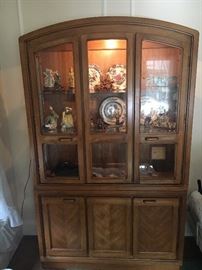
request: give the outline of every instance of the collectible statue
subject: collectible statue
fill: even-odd
[[[54,81],[55,79],[54,88],[57,89],[55,90],[60,89],[62,88],[61,83],[61,77],[58,72],[59,71],[55,71],[53,72],[54,74]]]
[[[72,66],[69,70],[68,77],[68,86],[70,89],[74,89],[75,88],[75,84],[74,71]]]
[[[74,125],[72,113],[72,108],[68,107],[65,107],[65,111],[62,114],[61,131],[64,132],[71,132],[69,133],[73,132]]]
[[[61,89],[62,88],[61,83],[61,77],[58,72],[59,71],[54,71],[50,69],[46,68],[46,70],[43,74],[45,75],[44,80],[44,84],[45,88],[53,88],[57,90],[57,89]]]
[[[54,73],[51,69],[46,68],[45,72],[43,74],[45,75],[44,80],[44,86],[47,88],[53,88],[55,84],[55,80]]]
[[[50,131],[55,131],[57,128],[57,122],[59,117],[57,113],[54,110],[52,106],[49,107],[50,111],[50,115],[47,116],[45,120],[45,127]]]

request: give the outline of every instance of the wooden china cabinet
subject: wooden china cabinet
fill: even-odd
[[[179,270],[182,263],[184,229],[189,168],[192,121],[197,54],[198,32],[189,28],[166,22],[149,19],[128,17],[97,17],[77,20],[61,23],[32,32],[20,37],[20,47],[32,157],[32,161],[35,169],[34,182],[38,236],[41,261],[44,268],[115,269],[158,270]]]

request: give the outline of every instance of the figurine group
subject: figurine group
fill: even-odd
[[[64,132],[69,133],[73,133],[74,129],[74,124],[72,112],[72,108],[68,107],[65,107],[64,111],[62,112],[61,127],[61,131]],[[45,121],[45,127],[48,131],[53,132],[57,130],[58,124],[59,115],[55,112],[52,106],[49,107],[50,113],[46,118]]]
[[[169,111],[165,111],[161,113],[159,113],[156,111],[152,110],[149,115],[146,116],[143,112],[141,113],[140,124],[143,126],[153,128],[161,128],[166,129],[170,131],[175,131],[176,127],[176,118],[174,112]]]
[[[44,87],[46,88],[58,90],[64,88],[61,85],[61,76],[58,71],[54,71],[50,69],[46,68],[45,72],[43,72],[44,76]],[[70,67],[68,73],[68,86],[70,89],[74,89],[75,87],[74,71],[72,67]]]
[[[44,86],[47,88],[53,88],[57,89],[61,88],[61,77],[58,72],[59,71],[54,71],[50,69],[46,68],[45,72],[43,73],[44,75]]]

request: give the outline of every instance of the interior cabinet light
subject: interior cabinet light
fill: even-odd
[[[118,46],[117,42],[118,44],[117,40],[113,39],[109,39],[107,40],[106,41],[106,49],[113,49],[117,48],[117,44]]]

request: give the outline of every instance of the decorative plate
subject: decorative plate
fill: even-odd
[[[125,102],[121,99],[117,97],[108,97],[110,98],[106,98],[101,104],[99,110],[100,115],[104,122],[110,125],[119,125],[124,123],[125,121],[126,109]]]
[[[94,89],[96,85],[100,85],[101,76],[101,72],[99,67],[97,65],[91,64],[89,66],[89,72],[88,70],[89,78],[89,89],[91,93],[95,92]]]
[[[119,92],[124,92],[124,91],[126,88],[126,69],[125,65],[113,65],[113,66],[109,68],[108,73],[107,73],[110,79],[113,80],[113,89],[118,91]]]

